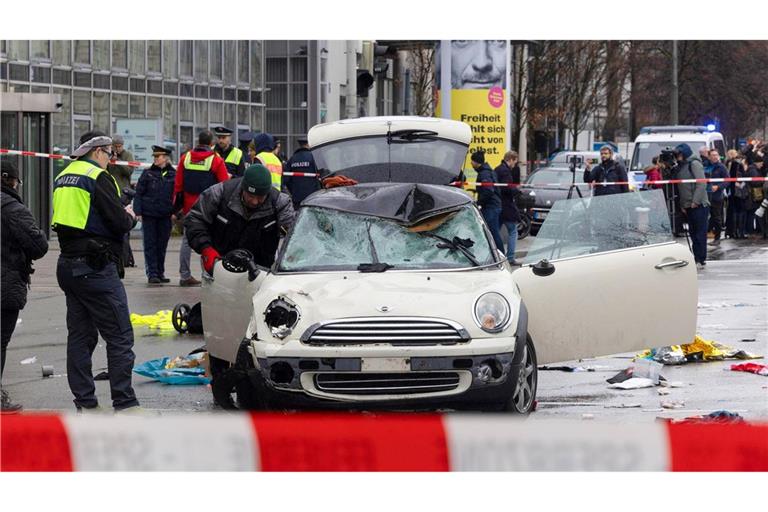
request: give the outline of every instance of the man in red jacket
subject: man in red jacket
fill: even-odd
[[[214,184],[228,180],[229,176],[224,160],[213,151],[214,139],[213,132],[205,130],[198,135],[198,143],[196,147],[182,155],[177,168],[174,191],[175,197],[175,212],[181,210],[182,214],[186,215],[195,203],[202,192]],[[190,267],[191,249],[188,244],[186,236],[182,236],[182,242],[180,250],[180,286],[199,286],[201,282],[192,276]]]

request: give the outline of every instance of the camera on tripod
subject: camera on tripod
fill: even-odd
[[[661,151],[659,157],[659,161],[664,164],[671,167],[677,164],[676,158],[677,152],[673,149],[668,147]]]
[[[576,168],[582,166],[584,162],[583,156],[577,155],[573,155],[568,159],[569,163],[570,171],[575,173]]]

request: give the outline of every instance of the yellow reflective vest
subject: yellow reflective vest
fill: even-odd
[[[98,211],[94,209],[92,200],[96,187],[96,180],[102,173],[106,173],[114,184],[116,197],[120,199],[120,190],[115,178],[104,169],[102,169],[87,161],[77,160],[66,167],[54,180],[53,201],[53,212],[52,227],[65,226],[82,230],[94,235],[109,237],[114,237],[114,233],[108,230]]]

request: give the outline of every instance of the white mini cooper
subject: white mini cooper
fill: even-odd
[[[665,203],[660,191],[557,201],[519,269],[511,267],[495,245],[475,203],[462,189],[448,185],[458,177],[472,136],[467,124],[439,118],[379,117],[343,121],[315,126],[308,135],[318,167],[355,179],[359,185],[317,191],[302,203],[294,228],[283,243],[273,268],[247,272],[246,266],[222,260],[204,281],[202,308],[205,337],[214,370],[214,394],[223,406],[234,389],[240,407],[263,409],[323,408],[504,410],[527,415],[534,407],[537,387],[537,365],[679,343],[695,334],[697,295],[696,271],[690,250],[672,239]]]

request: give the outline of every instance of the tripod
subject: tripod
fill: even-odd
[[[567,198],[569,201],[573,196],[574,189],[579,197],[579,198],[583,199],[583,196],[579,188],[575,182],[576,164],[571,162],[570,166],[570,170],[572,174],[572,181],[569,187]]]

